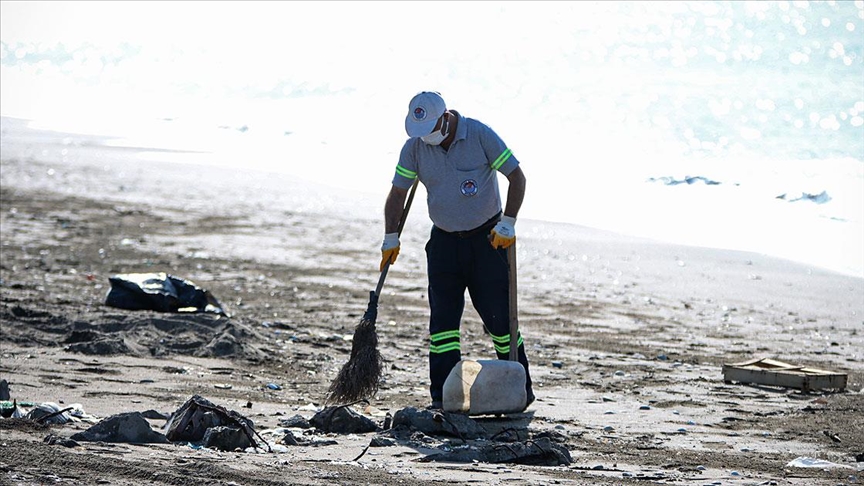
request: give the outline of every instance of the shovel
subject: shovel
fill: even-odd
[[[462,360],[455,365],[443,384],[443,411],[480,415],[520,413],[525,409],[527,402],[526,379],[525,369],[518,361],[518,321],[516,259],[516,244],[507,247],[509,275],[509,287],[510,343],[508,360]]]

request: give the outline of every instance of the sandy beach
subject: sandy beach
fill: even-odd
[[[83,442],[72,448],[45,442],[46,435],[68,437],[93,425],[85,420],[50,426],[0,418],[0,484],[228,485],[323,484],[723,484],[832,485],[864,482],[864,280],[759,254],[672,245],[571,225],[521,219],[517,225],[521,324],[538,399],[524,414],[478,420],[519,431],[531,441],[545,436],[568,450],[573,462],[565,465],[436,461],[429,458],[463,444],[458,437],[404,437],[382,426],[377,432],[344,434],[295,429],[307,442],[273,451],[221,451],[182,444]],[[169,415],[195,394],[250,418],[263,436],[290,416],[310,418],[324,407],[327,388],[351,350],[351,337],[377,281],[383,205],[388,180],[373,194],[331,190],[283,175],[150,161],[140,154],[152,149],[111,148],[98,137],[32,130],[21,120],[3,118],[0,160],[0,373],[17,402],[77,404],[97,421],[124,412],[155,410]],[[376,397],[351,408],[379,424],[402,409],[427,406],[427,310],[424,244],[431,226],[424,207],[425,194],[419,194],[403,234],[403,251],[387,277],[378,312],[378,330],[387,372]],[[110,275],[161,271],[196,283],[217,297],[231,316],[130,311],[104,306]],[[846,389],[803,392],[793,388],[724,382],[723,365],[764,358],[848,375]],[[488,359],[493,349],[473,308],[467,306],[461,336],[464,358]],[[375,437],[392,439],[392,446],[366,448]],[[818,467],[799,467],[802,457],[827,461]],[[166,420],[148,419],[159,432]]]

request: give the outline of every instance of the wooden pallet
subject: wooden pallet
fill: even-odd
[[[767,358],[763,358],[735,364],[724,364],[722,368],[725,383],[739,382],[793,388],[800,389],[805,392],[824,389],[845,390],[848,375],[819,369],[798,366]]]

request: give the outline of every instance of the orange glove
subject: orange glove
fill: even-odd
[[[385,266],[388,262],[391,264],[395,263],[400,250],[400,242],[398,233],[390,233],[386,234],[381,248],[382,258],[379,271],[383,271]]]
[[[492,230],[489,236],[490,241],[493,247],[497,249],[505,248],[505,249],[514,244],[516,239],[515,232],[515,226],[516,218],[503,215],[501,219]]]

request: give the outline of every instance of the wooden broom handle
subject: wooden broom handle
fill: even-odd
[[[397,231],[397,235],[401,236],[402,231],[407,220],[407,217],[415,194],[419,179],[415,179],[404,207]],[[379,296],[383,287],[383,284],[391,264],[388,260],[382,271],[374,295]]]
[[[507,255],[509,271],[509,312],[510,336],[509,361],[518,361],[518,317],[517,294],[516,250],[515,242],[507,248]]]

